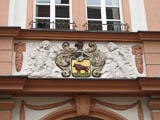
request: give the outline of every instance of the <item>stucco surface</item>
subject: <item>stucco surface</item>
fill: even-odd
[[[1,18],[0,22],[0,26],[8,26],[8,21],[9,7],[9,0],[1,0],[0,3],[0,18]]]
[[[160,22],[160,11],[159,13],[160,6],[159,8],[160,4],[160,0],[144,0],[144,4],[146,13],[147,24],[149,32],[150,31],[159,31],[160,29],[160,24],[159,26]]]

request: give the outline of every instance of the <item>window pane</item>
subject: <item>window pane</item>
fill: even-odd
[[[119,21],[107,21],[107,30],[110,31],[121,31],[121,25]]]
[[[119,6],[119,0],[105,0],[105,5],[108,5]]]
[[[49,29],[50,27],[50,20],[48,19],[37,19],[36,22],[36,28],[44,28]]]
[[[87,0],[87,5],[100,5],[100,0]]]
[[[89,7],[87,8],[88,18],[97,19],[101,19],[101,8],[99,7]]]
[[[55,3],[58,4],[69,4],[69,0],[55,0]]]
[[[56,29],[61,30],[69,30],[70,28],[70,21],[68,20],[56,20]]]
[[[36,3],[50,3],[50,0],[36,0]]]
[[[36,17],[50,17],[50,6],[44,5],[37,5],[36,8]]]
[[[56,6],[56,17],[67,18],[69,18],[69,6]]]
[[[107,19],[120,19],[119,8],[106,8],[106,15]]]
[[[88,21],[88,30],[102,30],[102,22],[100,21]]]

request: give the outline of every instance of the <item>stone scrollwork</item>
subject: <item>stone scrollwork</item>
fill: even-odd
[[[64,42],[62,46],[63,50],[62,48],[61,53],[56,56],[56,63],[59,68],[61,68],[62,72],[62,76],[67,77],[69,77],[71,75],[70,64],[70,60],[74,55],[76,51],[76,49],[68,47],[71,45],[67,42]]]
[[[62,72],[62,75],[65,77],[69,77],[71,74],[70,64],[71,64],[70,60],[73,59],[77,59],[79,61],[83,61],[85,59],[90,59],[93,67],[94,67],[92,71],[92,75],[95,77],[100,77],[101,75],[101,71],[104,65],[104,55],[100,52],[101,51],[97,49],[97,45],[95,43],[91,42],[88,44],[89,48],[83,51],[82,49],[83,47],[83,43],[84,42],[80,41],[74,45],[76,46],[74,47],[78,47],[76,48],[78,49],[72,48],[69,47],[69,43],[67,42],[63,43],[62,48],[64,49],[60,51],[62,52],[61,53],[57,55],[56,59],[56,63],[59,68],[61,68]]]
[[[91,48],[86,49],[84,52],[84,54],[90,58],[91,60],[91,62],[93,66],[94,67],[92,71],[92,75],[95,77],[100,77],[101,76],[101,72],[105,62],[104,61],[104,55],[100,52],[101,51],[97,49],[97,45],[93,42],[90,42],[88,46]]]

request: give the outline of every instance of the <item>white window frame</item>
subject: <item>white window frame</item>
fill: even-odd
[[[107,24],[107,21],[120,21],[120,23],[123,23],[123,19],[122,4],[122,0],[119,0],[119,6],[105,5],[105,0],[100,0],[100,5],[87,5],[87,0],[85,0],[86,8],[86,19],[87,21],[85,22],[89,23],[87,22],[91,20],[94,21],[101,21],[102,23],[103,24]],[[115,19],[107,19],[106,16],[106,7],[115,7],[119,8],[120,15],[120,19],[119,20]],[[89,19],[88,16],[87,7],[100,7],[101,9],[101,19]],[[102,26],[102,30],[107,30],[107,25],[103,25]]]
[[[72,18],[72,0],[69,0],[69,4],[57,4],[56,5],[55,0],[50,0],[50,3],[36,3],[36,0],[34,0],[34,6],[33,21],[35,21],[37,19],[49,19],[52,24],[50,24],[50,29],[57,29],[55,27],[56,25],[55,24],[56,19],[63,20],[69,20],[69,24],[70,23],[73,23]],[[36,17],[36,5],[50,5],[50,17]],[[54,15],[56,15],[55,6],[69,6],[69,18],[58,18]],[[73,26],[74,25],[70,24],[70,29],[74,28],[73,27]],[[36,28],[35,24],[33,24],[33,28]],[[53,21],[54,23],[52,23]]]

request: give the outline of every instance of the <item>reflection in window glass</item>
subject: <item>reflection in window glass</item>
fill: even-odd
[[[50,3],[50,0],[36,0],[36,3]]]
[[[36,28],[38,28],[49,29],[50,27],[50,20],[48,19],[37,19],[36,22]]]
[[[100,5],[100,3],[101,5],[100,0],[87,0],[87,5]]]
[[[120,19],[119,8],[106,8],[106,15],[107,19]]]
[[[119,0],[105,0],[105,5],[108,5],[119,6]]]
[[[102,30],[102,22],[100,21],[88,21],[88,30]]]
[[[95,19],[101,19],[101,8],[99,7],[89,7],[87,8],[88,18]]]
[[[50,6],[48,5],[37,5],[36,8],[36,17],[50,17]]]
[[[55,0],[55,3],[58,4],[69,4],[69,0]]]
[[[69,20],[56,20],[56,29],[61,30],[69,30],[70,29],[70,25]]]
[[[121,28],[120,21],[107,21],[107,30],[110,31],[121,31]]]
[[[56,6],[56,17],[67,18],[69,18],[69,6]]]

